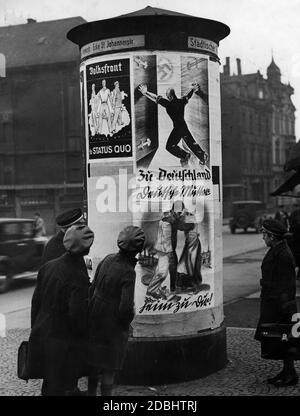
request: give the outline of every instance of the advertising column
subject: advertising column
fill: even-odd
[[[107,255],[117,251],[116,240],[120,231],[127,225],[138,225],[145,231],[146,239],[143,251],[137,258],[135,293],[135,311],[127,357],[120,379],[124,382],[137,384],[146,382],[161,383],[192,379],[217,370],[226,364],[226,331],[223,325],[222,262],[221,130],[220,107],[219,64],[217,56],[218,42],[187,33],[181,41],[186,47],[168,47],[147,48],[147,42],[153,46],[156,40],[147,34],[125,35],[102,39],[90,37],[90,43],[80,42],[82,62],[80,68],[85,143],[86,177],[86,202],[88,223],[95,233],[95,240],[87,260],[91,280],[100,261]]]

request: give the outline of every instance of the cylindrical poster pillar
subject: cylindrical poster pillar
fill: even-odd
[[[218,42],[229,34],[229,27],[218,22],[148,7],[143,10],[111,19],[88,23],[72,29],[67,37],[80,46],[81,55],[80,74],[86,169],[85,188],[88,223],[95,233],[95,239],[88,260],[92,276],[100,259],[116,250],[117,233],[126,225],[133,224],[141,226],[146,234],[146,245],[138,260],[136,268],[135,305],[136,311],[125,364],[118,381],[131,384],[160,384],[197,378],[222,368],[226,363],[226,331],[223,323],[222,256],[221,132],[220,109],[219,60],[217,54]]]

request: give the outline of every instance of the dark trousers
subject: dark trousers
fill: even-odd
[[[204,152],[201,148],[195,141],[192,135],[187,127],[179,129],[175,127],[172,131],[167,141],[166,146],[166,150],[176,157],[183,159],[189,154],[181,148],[178,144],[182,138],[186,144],[195,155],[198,159],[202,161],[204,157]]]
[[[170,283],[170,287],[171,291],[174,291],[176,287],[177,273],[178,258],[175,249],[173,252],[169,253],[168,252],[169,261],[169,265]]]
[[[48,340],[47,344],[45,347],[45,360],[46,360],[41,394],[44,396],[59,396],[72,395],[76,389],[78,380],[80,378],[82,371],[82,350],[76,346],[67,344],[66,342],[58,340]]]

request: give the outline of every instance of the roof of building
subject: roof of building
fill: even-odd
[[[28,19],[28,23],[24,24],[0,27],[0,52],[5,55],[6,61],[6,68],[13,68],[36,65],[42,65],[63,62],[74,61],[79,55],[78,47],[68,40],[66,37],[67,32],[74,27],[87,22],[81,17],[73,17],[69,18],[42,22],[37,22],[32,19]]]
[[[267,73],[277,73],[281,74],[280,68],[277,66],[274,60],[273,56],[272,55],[272,60],[270,64],[267,68]]]

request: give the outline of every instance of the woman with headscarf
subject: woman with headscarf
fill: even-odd
[[[284,237],[287,232],[286,227],[279,221],[272,219],[263,220],[262,227],[263,238],[267,247],[270,247],[263,260],[261,268],[262,272],[261,289],[260,317],[255,335],[255,339],[261,342],[262,358],[268,351],[268,346],[262,337],[262,324],[278,323],[283,324],[291,324],[292,315],[297,312],[296,297],[296,287],[295,264],[294,258],[290,249]],[[268,383],[272,384],[276,387],[283,387],[293,385],[298,382],[298,377],[294,365],[294,360],[290,350],[286,347],[283,356],[283,368],[281,372],[275,376],[268,379]]]
[[[198,231],[198,226],[195,215],[187,210],[182,202],[182,209],[178,218],[177,226],[179,231],[184,231],[185,237],[185,244],[179,260],[177,270],[178,276],[178,280],[177,284],[180,290],[185,290],[192,289],[196,294],[202,289],[209,289],[209,285],[202,285],[202,275],[201,271],[202,263],[202,255],[201,250],[200,235]]]
[[[115,373],[122,368],[126,353],[129,333],[129,326],[134,317],[134,293],[136,274],[135,275],[136,255],[143,250],[145,235],[141,228],[134,226],[129,226],[119,233],[117,242],[119,253],[107,255],[97,268],[90,292],[89,317],[90,350],[88,360],[92,369],[88,385],[88,394],[95,396],[97,391],[98,375],[101,374],[101,396],[111,396]]]

